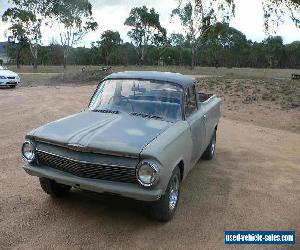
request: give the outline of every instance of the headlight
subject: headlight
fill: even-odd
[[[149,187],[153,185],[158,181],[159,173],[159,169],[157,165],[153,162],[144,161],[138,166],[137,171],[137,178],[140,184],[146,187]]]
[[[8,79],[4,76],[0,76],[0,79]]]
[[[22,154],[24,159],[30,163],[34,161],[35,159],[35,146],[34,142],[30,141],[31,140],[27,140],[23,143],[22,148]]]

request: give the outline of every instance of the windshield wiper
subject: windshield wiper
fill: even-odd
[[[164,118],[160,116],[152,114],[142,113],[132,112],[134,113],[129,113],[134,116],[139,116],[144,118],[157,119],[164,120]]]
[[[104,110],[101,109],[99,110],[91,110],[94,112],[105,113],[118,114],[121,112],[116,110],[102,109]]]

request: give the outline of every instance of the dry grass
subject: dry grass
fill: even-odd
[[[171,72],[177,72],[189,75],[206,75],[215,77],[238,78],[256,78],[279,79],[290,79],[292,73],[300,74],[300,69],[266,69],[244,68],[225,68],[203,67],[196,67],[193,71],[189,67],[179,66],[125,66],[114,66],[113,69],[114,72],[128,70],[166,71]],[[33,70],[32,66],[22,66],[21,69],[18,69],[14,66],[9,66],[10,69],[20,73],[54,73],[63,74],[68,73],[81,72],[83,65],[70,65],[65,71],[62,66],[39,66],[37,70]],[[97,70],[101,68],[101,66],[86,66],[87,70]]]
[[[198,80],[201,82],[200,87],[206,91],[214,93],[224,98],[237,99],[244,104],[251,104],[251,103],[264,101],[271,102],[280,106],[285,109],[296,108],[300,107],[300,81],[291,80],[269,79],[241,79],[219,78],[203,78]]]
[[[93,84],[98,81],[98,82],[102,79],[106,77],[110,72],[103,71],[97,70],[90,70],[92,69],[85,71],[71,72],[63,74],[57,74],[51,77],[51,81],[52,83],[63,84],[69,83],[76,84]]]
[[[300,73],[300,70],[286,69],[262,69],[240,68],[222,68],[196,67],[193,71],[186,67],[174,67],[145,66],[141,67],[131,66],[126,67],[118,66],[112,69],[113,72],[128,70],[148,70],[178,72],[201,78],[202,87],[207,91],[213,92],[223,97],[229,97],[245,104],[260,101],[269,101],[281,106],[283,108],[295,108],[300,106],[300,80],[289,80],[292,73]],[[100,71],[101,66],[89,66],[85,67],[85,71],[82,71],[83,66],[75,66],[73,65],[64,70],[62,66],[41,66],[35,71],[29,66],[24,66],[19,70],[12,66],[9,68],[20,73],[25,85],[41,85],[79,84],[95,84],[105,77],[109,72]]]

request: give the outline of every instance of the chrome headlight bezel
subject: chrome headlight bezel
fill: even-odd
[[[22,157],[26,162],[31,163],[34,161],[35,161],[36,157],[36,146],[34,141],[27,139],[26,139],[22,146]],[[25,146],[30,146],[32,149],[32,157],[26,157],[26,155],[24,151],[25,150]]]
[[[151,187],[158,183],[159,177],[159,172],[160,172],[158,164],[152,161],[147,160],[143,160],[138,166],[136,170],[136,177],[139,183],[144,187]],[[144,170],[142,169],[147,167],[150,173],[152,171],[153,176],[151,178],[150,176],[150,181],[146,182],[145,179],[142,178],[141,175],[140,171]]]

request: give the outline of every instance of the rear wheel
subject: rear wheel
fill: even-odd
[[[164,195],[157,201],[152,203],[150,210],[150,216],[154,219],[159,221],[164,222],[170,221],[173,217],[177,208],[177,206],[179,201],[180,191],[180,171],[178,167],[176,167],[172,175],[168,184],[168,186]]]
[[[51,196],[56,197],[60,197],[66,194],[71,188],[71,186],[60,184],[54,181],[47,178],[39,178],[40,184],[44,192]]]
[[[212,160],[214,157],[216,149],[216,130],[215,130],[210,142],[206,149],[201,158],[204,160]]]

